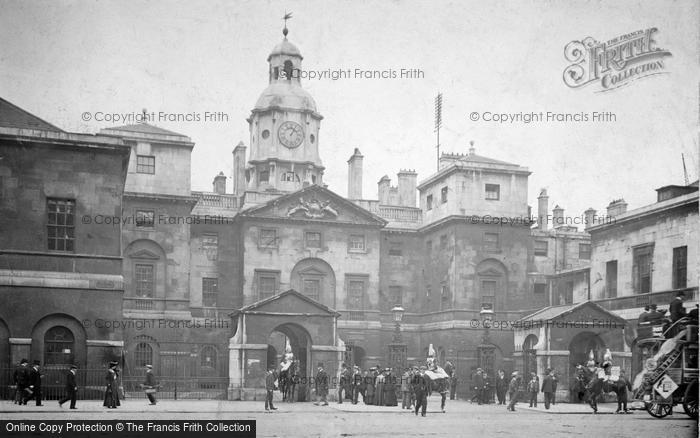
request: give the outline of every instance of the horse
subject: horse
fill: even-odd
[[[582,400],[587,402],[593,410],[593,413],[597,413],[598,408],[597,403],[598,399],[605,394],[610,393],[615,393],[616,397],[621,397],[621,391],[626,390],[626,386],[623,381],[611,379],[609,375],[600,373],[600,368],[593,369],[581,367],[577,367],[577,374],[581,376],[581,380],[584,390],[584,394]]]
[[[280,390],[282,394],[282,401],[290,402],[294,402],[294,399],[296,386],[299,382],[298,361],[293,361],[286,370],[281,371],[280,376]]]

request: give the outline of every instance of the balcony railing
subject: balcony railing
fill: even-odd
[[[378,215],[383,218],[393,221],[402,222],[421,222],[422,218],[422,213],[419,208],[409,207],[380,205]]]
[[[198,192],[192,192],[192,196],[198,199],[198,203],[202,206],[211,207],[217,207],[222,208],[233,209],[237,208],[237,197],[233,195],[219,194],[214,193]]]
[[[598,300],[594,300],[595,302],[608,310],[618,310],[643,307],[650,304],[665,305],[670,303],[676,296],[679,292],[683,292],[685,301],[698,301],[698,287],[691,287],[693,288],[677,289],[643,294],[639,294]]]

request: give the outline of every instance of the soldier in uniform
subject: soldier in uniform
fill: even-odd
[[[413,390],[416,398],[415,411],[415,415],[418,415],[418,411],[421,410],[421,415],[425,417],[427,408],[427,395],[429,387],[429,377],[425,375],[426,367],[421,365],[419,373],[413,376],[412,383]]]
[[[151,405],[156,405],[157,401],[155,395],[157,384],[154,374],[153,375],[152,365],[148,364],[146,366],[146,370],[144,388],[145,393]]]
[[[66,392],[66,395],[58,401],[59,406],[63,407],[62,406],[66,401],[70,400],[70,409],[76,409],[77,391],[76,375],[77,371],[77,365],[71,365],[69,371],[66,375],[66,384],[65,388]]]
[[[26,389],[24,390],[29,389],[31,392],[31,396],[24,398],[24,404],[26,405],[27,400],[34,398],[36,402],[36,406],[43,406],[42,401],[42,376],[40,372],[40,361],[34,359],[33,365],[28,371],[28,384]]]
[[[16,386],[15,396],[14,403],[19,405],[26,404],[25,395],[25,388],[27,387],[29,374],[28,363],[27,359],[23,358],[14,370],[13,379]]]
[[[318,370],[315,381],[315,389],[317,401],[313,404],[318,406],[322,402],[321,406],[327,406],[328,404],[327,400],[329,380],[328,375],[325,371],[323,363],[318,363]]]

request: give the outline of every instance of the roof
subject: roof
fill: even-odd
[[[549,306],[522,317],[518,322],[533,321],[550,321],[564,317],[574,313],[586,307],[591,307],[596,310],[607,315],[611,318],[615,319],[624,324],[627,324],[625,319],[606,309],[593,301],[584,301],[584,302],[572,304],[556,306]]]
[[[274,56],[279,55],[283,55],[296,56],[303,59],[299,49],[292,43],[288,41],[286,36],[283,41],[275,46],[272,51],[268,57],[268,62]]]
[[[293,81],[285,81],[283,82],[273,82],[262,92],[255,105],[253,112],[264,110],[275,107],[279,108],[298,109],[308,111],[317,114],[317,109],[315,101],[311,95],[299,85]]]
[[[334,310],[302,294],[293,289],[289,289],[289,290],[255,302],[243,307],[231,313],[231,315],[250,312],[255,310],[269,303],[283,299],[288,296],[292,296],[308,303],[331,315],[339,316],[340,314]]]
[[[134,124],[107,128],[105,129],[119,131],[141,133],[149,134],[164,135],[186,137],[185,135],[171,131],[152,125],[145,123]]]
[[[0,98],[0,126],[12,128],[38,130],[62,132],[66,132],[59,128],[45,121],[2,98]]]
[[[625,213],[615,216],[610,220],[603,223],[588,227],[586,231],[592,234],[599,231],[609,229],[616,226],[620,226],[625,222],[632,220],[639,219],[687,205],[697,204],[700,194],[697,190],[693,192],[682,195],[625,212]]]

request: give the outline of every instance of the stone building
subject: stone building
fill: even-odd
[[[61,377],[66,364],[79,363],[82,368],[100,368],[108,361],[121,359],[123,336],[121,328],[110,329],[100,322],[120,320],[124,287],[122,279],[122,237],[119,226],[113,224],[113,219],[121,217],[122,199],[129,160],[129,148],[120,138],[68,133],[40,119],[0,98],[0,217],[3,223],[0,235],[0,349],[2,394],[7,390],[8,368],[23,359],[39,360],[44,367],[45,383]]]
[[[14,364],[24,354],[39,358],[47,350],[44,317],[60,314],[52,323],[70,329],[75,343],[69,360],[98,368],[107,357],[121,357],[126,391],[135,391],[147,364],[153,364],[168,396],[241,399],[262,398],[265,369],[278,365],[286,352],[295,355],[301,376],[310,377],[320,361],[333,376],[342,362],[368,367],[423,362],[432,343],[442,364],[449,359],[456,367],[461,395],[467,395],[472,369],[538,372],[555,366],[563,383],[586,352],[610,348],[628,369],[634,335],[629,326],[644,303],[666,298],[667,290],[684,290],[697,299],[697,274],[686,270],[697,251],[697,185],[660,188],[658,204],[626,213],[624,202],[614,201],[603,219],[591,209],[571,219],[557,204],[550,215],[546,190],[539,195],[537,218],[533,218],[527,200],[529,169],[477,154],[473,142],[465,154],[441,154],[437,172],[421,180],[413,169],[400,170],[395,187],[388,175],[379,179],[375,200],[362,196],[363,155],[357,147],[348,158],[348,193],[346,198],[325,187],[321,127],[323,116],[299,79],[303,56],[285,36],[268,57],[268,83],[248,116],[249,146],[240,141],[232,150],[233,191],[227,194],[225,173],[213,174],[212,191],[191,191],[191,138],[146,123],[103,129],[98,136],[70,135],[1,100],[0,119],[4,159],[0,161],[0,208],[11,229],[30,229],[30,233],[0,233],[0,282],[0,347]],[[120,227],[75,223],[75,247],[46,250],[48,207],[52,199],[73,200],[73,214],[100,214],[119,219]],[[119,323],[106,329],[80,328],[75,322],[99,318]],[[615,326],[571,327],[572,323],[611,321]],[[643,273],[672,259],[672,264],[650,277]],[[31,304],[28,318],[18,318],[15,311]],[[300,400],[309,397],[308,387],[301,389]],[[621,263],[613,272],[611,260]],[[558,388],[566,394],[568,382]]]

